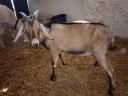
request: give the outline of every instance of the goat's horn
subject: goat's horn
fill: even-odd
[[[22,16],[22,17],[24,20],[28,20],[28,16],[24,13],[23,12],[19,12]]]
[[[40,28],[41,30],[47,38],[52,40],[53,39],[52,36],[51,37],[47,30],[44,26],[44,25],[40,23]]]
[[[19,37],[23,35],[23,32],[24,30],[22,25],[18,32],[16,36],[16,37],[13,42],[16,42],[19,38]]]
[[[34,12],[32,16],[33,19],[37,19],[38,18],[39,10],[38,10],[34,11]]]

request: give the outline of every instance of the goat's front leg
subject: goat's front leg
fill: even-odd
[[[59,56],[62,62],[61,65],[62,68],[65,64],[66,65],[64,61],[64,52],[61,52],[59,55]]]
[[[59,58],[59,53],[55,50],[51,50],[52,62],[52,74],[50,80],[55,81],[56,79],[56,74],[55,70],[57,66],[57,62]]]

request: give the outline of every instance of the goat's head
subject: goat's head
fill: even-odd
[[[39,10],[36,10],[31,16],[27,16],[25,13],[21,12],[20,13],[22,16],[21,22],[21,26],[14,41],[15,43],[17,41],[19,37],[23,35],[23,34],[27,36],[28,39],[32,46],[33,47],[38,47],[41,40],[43,40],[45,36],[50,39],[52,39],[52,38],[48,33],[46,29],[43,24],[40,23],[38,19],[38,16]]]

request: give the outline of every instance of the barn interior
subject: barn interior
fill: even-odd
[[[107,96],[107,90],[109,86],[108,83],[108,79],[106,74],[104,70],[98,65],[94,66],[96,59],[92,56],[75,56],[70,54],[66,54],[64,58],[66,64],[62,69],[60,65],[63,62],[59,61],[58,63],[57,72],[57,81],[50,81],[50,76],[52,71],[51,56],[49,51],[44,46],[40,45],[40,47],[36,49],[31,47],[30,43],[25,43],[22,38],[15,44],[11,42],[15,39],[12,36],[13,32],[6,30],[4,37],[5,48],[0,48],[0,96]],[[108,52],[107,59],[108,63],[114,68],[114,72],[116,83],[116,89],[114,92],[114,96],[128,96],[128,37],[128,10],[127,6],[128,2],[127,0],[96,0],[28,0],[27,4],[28,10],[23,11],[28,15],[32,13],[39,8],[39,15],[41,22],[49,20],[53,16],[60,14],[66,14],[67,21],[70,22],[77,20],[84,20],[92,22],[97,22],[105,24],[116,36],[115,40],[116,48]],[[21,7],[24,8],[24,6]],[[12,0],[15,1],[17,0]],[[22,6],[21,2],[20,3]],[[14,11],[17,12],[19,11]]]

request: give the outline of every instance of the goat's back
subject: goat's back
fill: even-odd
[[[98,46],[102,45],[103,46],[109,42],[109,38],[110,39],[112,38],[110,34],[112,33],[104,26],[100,24],[55,24],[52,26],[51,33],[54,39],[54,45],[61,50],[66,51],[71,51],[69,50],[76,51],[80,51],[82,52],[88,49],[91,50],[95,47]]]

